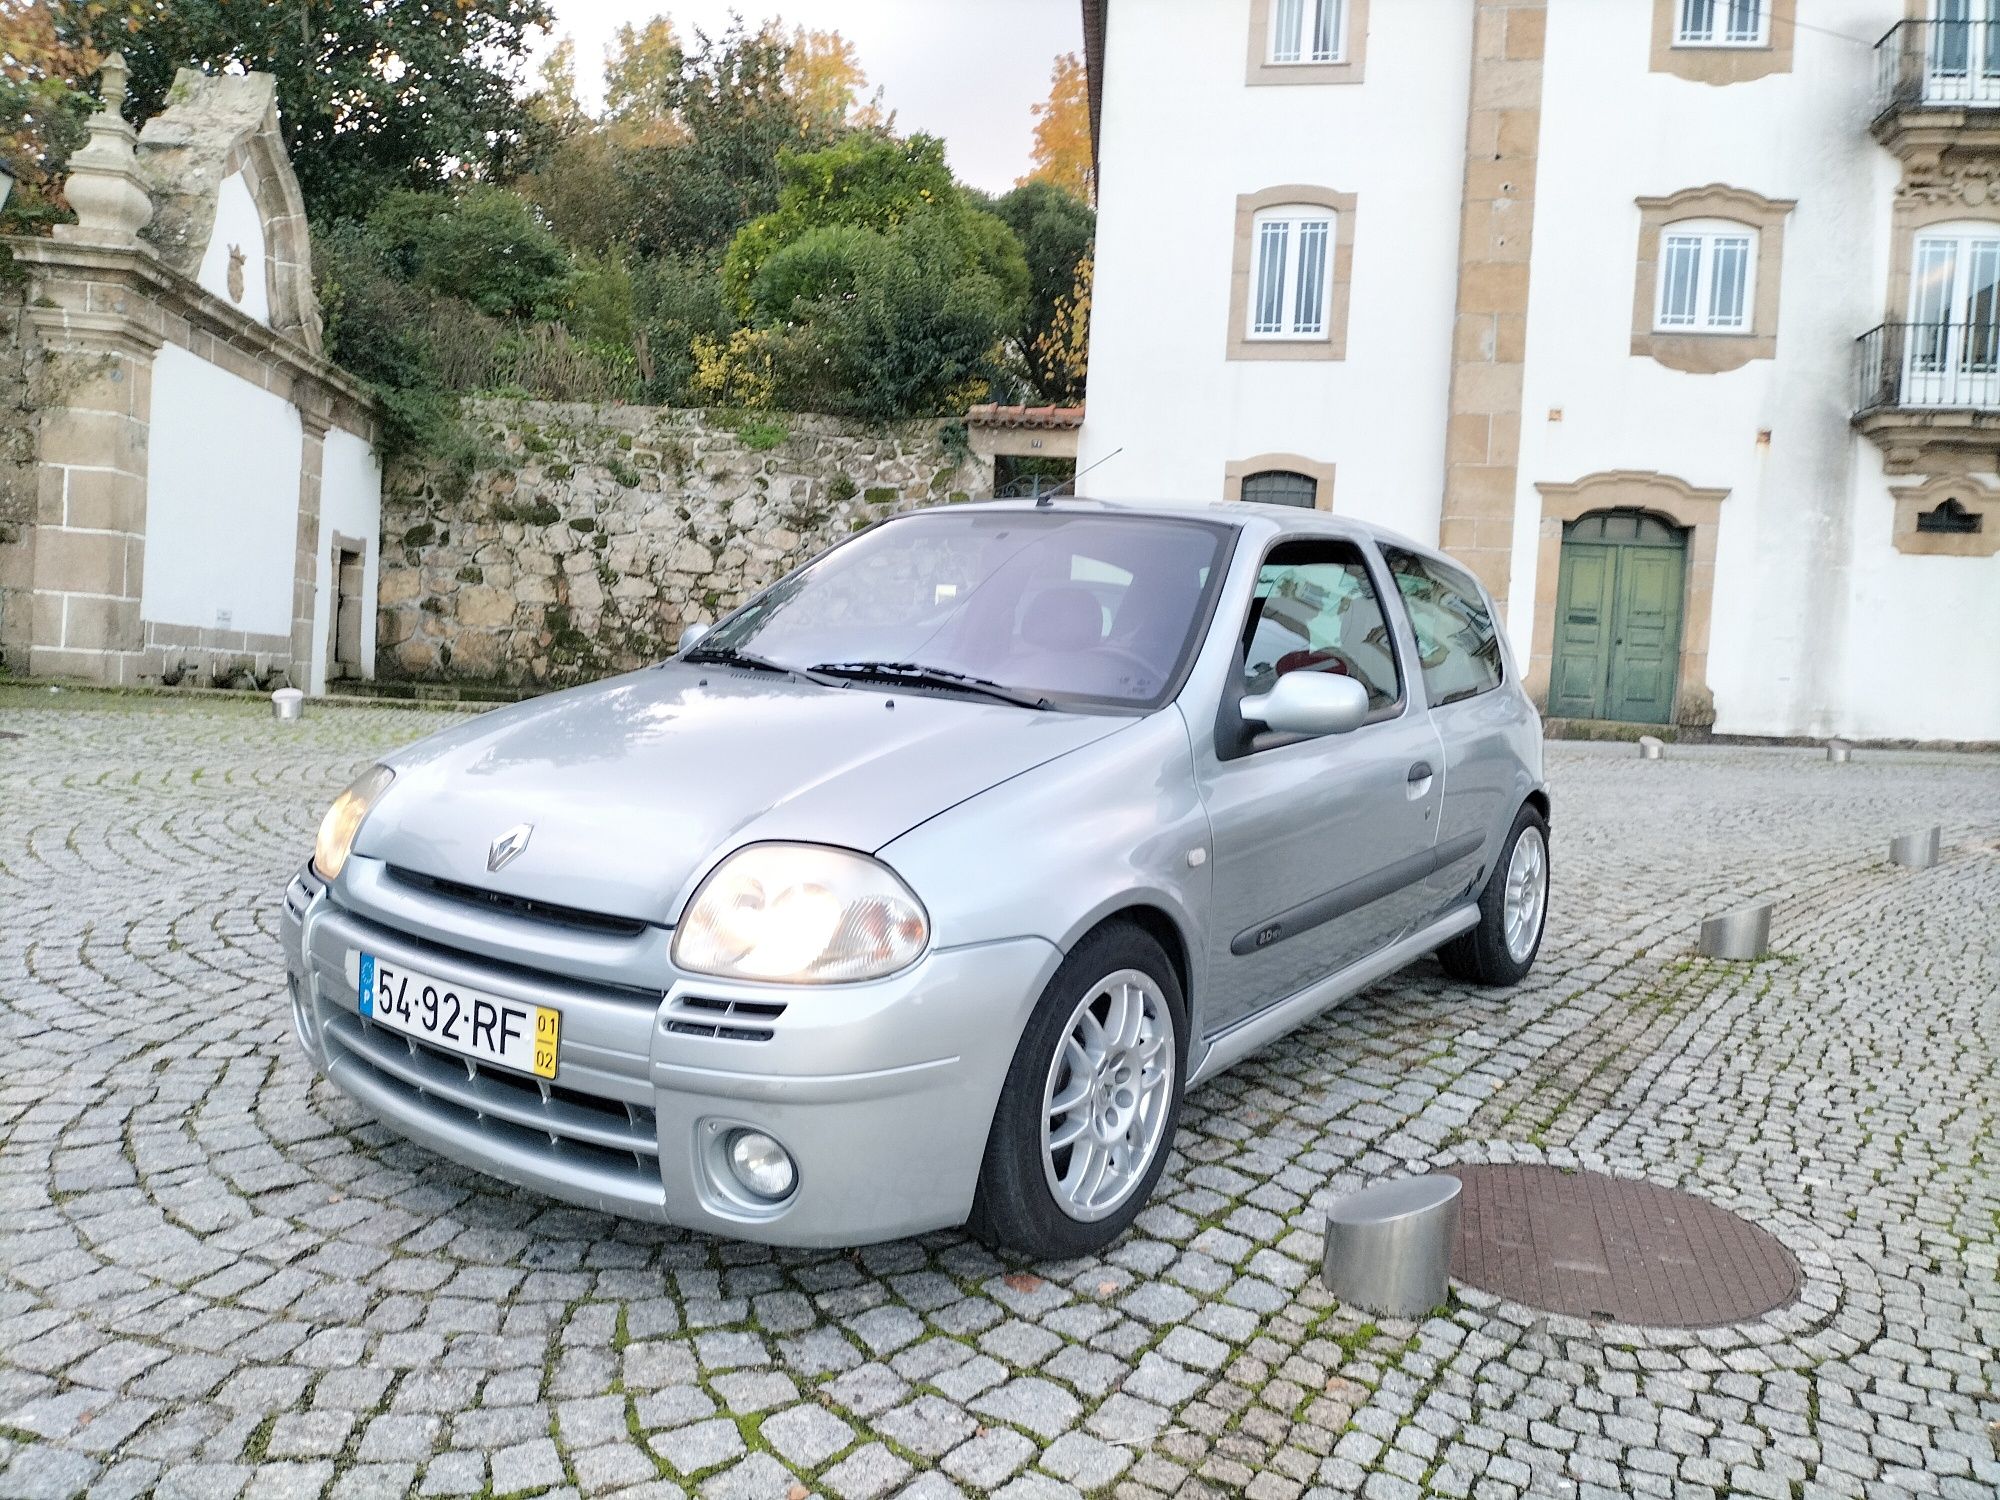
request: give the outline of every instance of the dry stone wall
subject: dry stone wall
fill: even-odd
[[[688,623],[709,621],[838,539],[898,510],[991,494],[991,464],[969,452],[962,424],[936,420],[871,428],[811,415],[732,417],[678,409],[488,400],[465,414],[483,453],[472,469],[406,463],[392,468],[385,485],[379,597],[378,676],[556,687],[643,665],[668,653]]]

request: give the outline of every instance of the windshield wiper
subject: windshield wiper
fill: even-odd
[[[817,663],[810,672],[829,678],[874,681],[968,692],[1024,708],[1046,710],[1052,706],[1045,697],[1012,689],[989,679],[913,662],[875,661]]]
[[[719,645],[714,647],[698,646],[679,659],[689,664],[716,664],[795,677],[812,679],[813,674],[803,669],[786,665],[766,657]]]

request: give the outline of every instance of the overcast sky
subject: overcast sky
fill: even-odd
[[[544,52],[566,33],[575,39],[579,89],[588,108],[602,105],[602,56],[617,27],[667,13],[684,37],[698,27],[714,35],[726,28],[731,10],[741,10],[752,25],[775,13],[790,27],[839,31],[854,43],[872,87],[880,85],[902,132],[922,131],[944,137],[952,167],[962,180],[989,191],[1005,191],[1027,170],[1032,141],[1031,106],[1045,99],[1055,56],[1082,48],[1079,0],[553,0],[558,29],[540,48]]]

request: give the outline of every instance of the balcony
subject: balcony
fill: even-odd
[[[1911,20],[1898,23],[1876,44],[1877,84],[1870,130],[1880,142],[1906,159],[1935,168],[1946,154],[2000,150],[2000,21],[1968,20]]]
[[[2000,442],[2000,320],[1959,323],[1885,323],[1857,339],[1858,387],[1853,425],[1884,450],[1886,471],[1893,474],[1933,472],[1938,453],[1981,455],[1987,468]]]

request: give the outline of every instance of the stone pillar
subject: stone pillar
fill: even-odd
[[[77,677],[114,684],[135,683],[143,673],[144,643],[140,614],[144,564],[152,360],[161,339],[114,312],[98,320],[82,316],[94,283],[52,280],[36,287],[41,300],[58,302],[29,311],[43,344],[42,388],[56,399],[44,406],[40,419],[38,492],[32,581],[34,614],[27,669],[32,675]]]
[[[329,564],[320,554],[320,526],[325,436],[331,424],[331,403],[323,399],[315,401],[305,391],[294,388],[302,426],[302,443],[295,565],[290,677],[293,686],[313,692],[314,625],[320,570]]]
[[[1506,614],[1508,604],[1515,511],[1547,0],[1475,0],[1474,40],[1440,544],[1474,569]]]
[[[126,684],[140,679],[145,649],[140,613],[144,563],[152,359],[162,340],[156,312],[112,277],[111,266],[136,254],[153,257],[138,233],[151,220],[153,205],[134,156],[135,133],[120,115],[127,69],[116,52],[103,65],[103,104],[90,121],[91,139],[73,158],[64,190],[79,222],[57,227],[53,246],[22,248],[15,258],[30,265],[31,282],[25,315],[41,348],[39,434],[30,673]]]

